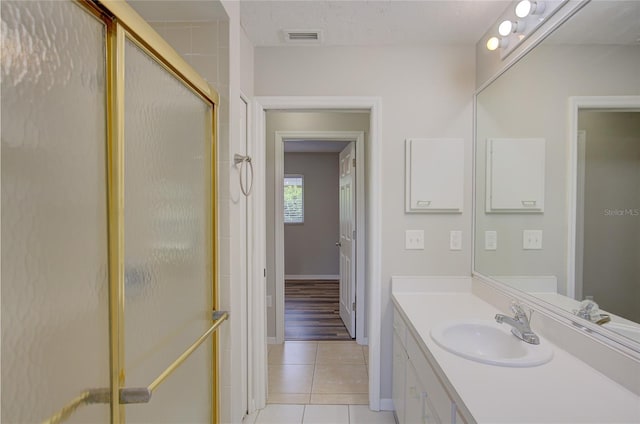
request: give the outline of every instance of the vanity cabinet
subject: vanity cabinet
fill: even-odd
[[[469,422],[460,414],[460,409],[436,374],[434,368],[420,348],[416,340],[398,311],[394,309],[393,377],[393,398],[396,416],[399,424],[456,424]]]

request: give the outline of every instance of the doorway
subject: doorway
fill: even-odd
[[[338,190],[337,195],[339,211],[339,226],[333,234],[333,238],[325,239],[323,247],[333,250],[338,267],[333,267],[334,275],[310,274],[302,275],[308,280],[339,280],[338,312],[350,336],[360,344],[366,344],[364,333],[364,302],[366,289],[364,283],[364,242],[356,243],[358,227],[364,228],[365,195],[364,184],[356,185],[356,190],[347,197],[343,186],[345,170],[355,180],[364,181],[365,162],[360,158],[361,166],[354,166],[356,149],[364,158],[365,142],[363,131],[278,131],[274,123],[274,195],[273,214],[275,247],[273,265],[273,274],[275,290],[275,336],[270,341],[281,344],[285,339],[285,319],[286,313],[285,296],[285,281],[297,279],[295,275],[286,275],[285,250],[285,232],[295,236],[296,231],[285,231],[285,226],[297,224],[286,224],[285,207],[284,195],[285,167],[285,145],[294,146],[294,150],[336,150],[338,168],[336,172]],[[348,168],[340,162],[341,154],[348,148]],[[301,173],[290,181],[298,180],[303,184],[304,179]],[[314,243],[318,240],[304,240],[299,243]],[[292,262],[296,258],[295,254],[290,254]],[[366,233],[361,229],[361,240]],[[290,241],[295,243],[295,237],[290,237]],[[358,314],[358,299],[361,304]],[[368,120],[368,116],[364,113],[363,118]],[[353,169],[357,175],[351,175]],[[308,258],[313,262],[317,258]]]
[[[640,256],[640,169],[640,111],[634,110],[580,109],[578,115],[578,143],[576,263],[576,295],[578,299],[589,296],[602,308],[616,315],[635,322],[640,321],[640,313],[634,301],[640,294],[640,269],[638,260]]]
[[[637,126],[637,117],[640,110],[640,96],[577,96],[569,99],[569,202],[568,214],[569,230],[567,284],[567,295],[578,300],[590,295],[601,307],[615,314],[628,318],[637,317],[637,308],[627,300],[637,298],[637,269],[638,235],[637,217],[640,213],[636,207],[638,191],[637,157],[638,153]],[[593,281],[611,281],[613,285],[603,291]],[[625,253],[601,256],[602,251]],[[597,234],[598,230],[604,230],[607,234]]]
[[[361,333],[369,346],[367,356],[369,407],[373,410],[380,410],[380,320],[381,316],[380,269],[381,248],[380,239],[381,218],[380,213],[381,162],[380,149],[380,132],[379,125],[381,102],[379,98],[367,97],[256,97],[254,101],[254,122],[257,171],[256,176],[262,181],[273,181],[273,175],[267,175],[266,164],[270,157],[267,151],[266,128],[266,115],[267,111],[286,110],[302,112],[317,111],[349,112],[362,111],[369,113],[370,119],[367,134],[367,149],[364,155],[369,165],[365,184],[367,220],[365,224],[367,238],[361,237],[360,241],[366,246],[365,256],[361,262],[364,268],[368,291],[362,304],[366,309],[366,314],[361,311],[366,319],[360,321],[365,330]],[[258,348],[251,351],[252,361],[255,365],[253,390],[257,408],[266,406],[267,370],[267,346],[263,344],[267,337],[269,301],[265,284],[253,284],[251,288],[257,299],[268,299],[265,303],[256,302],[256,315],[258,319],[253,321],[252,344]],[[261,184],[256,190],[256,229],[255,240],[256,258],[262,266],[259,273],[254,275],[254,282],[262,282],[267,273],[268,253],[278,250],[267,245],[267,233],[274,228],[272,221],[260,221],[274,206],[266,195],[267,186]],[[259,348],[262,344],[264,349]]]
[[[337,340],[351,340],[355,335],[355,326],[347,327],[356,321],[342,311],[345,298],[350,306],[356,291],[350,285],[356,280],[342,277],[343,265],[340,236],[342,226],[341,219],[345,214],[346,196],[341,195],[341,153],[353,142],[338,140],[305,140],[283,139],[284,149],[283,209],[284,217],[283,233],[284,279],[284,339],[302,341]],[[353,308],[347,313],[354,314]]]

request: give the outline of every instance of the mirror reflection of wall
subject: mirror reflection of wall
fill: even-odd
[[[625,159],[624,171],[638,179],[640,168],[637,153],[617,151],[621,146],[607,136],[599,144],[604,156],[584,166],[584,214],[575,217],[584,230],[582,239],[578,236],[575,282],[569,269],[569,236],[572,226],[569,171],[571,146],[569,109],[570,99],[577,96],[640,96],[640,1],[591,1],[583,8],[513,66],[478,93],[476,101],[475,216],[475,271],[528,292],[571,312],[579,306],[577,300],[592,295],[604,310],[640,323],[640,244],[639,217],[629,217],[629,228],[621,229],[623,220],[602,216],[602,208],[640,208],[640,184],[630,176],[622,183],[616,180],[626,176],[596,175],[604,159],[613,160],[614,153]],[[544,211],[540,213],[488,213],[486,204],[487,142],[493,139],[543,139],[545,143]],[[638,135],[638,110],[599,112],[588,109],[580,112],[580,132],[589,146],[596,134],[596,122],[607,116],[612,120],[627,120],[631,131]],[[528,230],[541,231],[541,249],[527,249],[522,246]],[[616,131],[622,130],[620,123],[608,122]],[[614,262],[614,258],[626,260],[624,264]],[[615,196],[628,199],[621,204]],[[599,207],[600,216],[594,216]]]
[[[577,269],[582,264],[582,269],[577,274],[582,280],[576,279],[577,297],[592,296],[602,309],[640,323],[640,226],[640,111],[579,110],[578,123],[582,147],[578,149],[578,184],[577,215],[583,217],[577,228],[578,242],[577,251],[583,254],[576,262]]]

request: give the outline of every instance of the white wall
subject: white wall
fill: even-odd
[[[640,297],[640,112],[608,112],[583,110],[579,114],[578,128],[586,132],[586,165],[585,170],[583,292],[585,296],[593,296],[601,308],[636,322],[640,322],[640,308],[638,304]]]
[[[276,324],[275,255],[275,236],[274,229],[275,217],[274,213],[275,205],[275,171],[274,167],[275,159],[275,131],[363,131],[365,135],[364,143],[367,144],[367,135],[369,128],[369,113],[311,112],[292,112],[270,111],[266,113],[266,186],[266,239],[267,287],[267,296],[272,296],[272,307],[267,308],[267,337],[275,337],[276,329]],[[369,165],[365,164],[365,176]]]
[[[285,268],[285,275],[302,276],[325,275],[339,275],[339,251],[335,244],[339,237],[339,153],[284,153],[284,174],[299,174],[304,176],[304,222],[300,224],[285,224],[284,228]]]
[[[566,294],[567,235],[568,231],[567,215],[568,117],[568,100],[570,96],[627,95],[640,93],[640,46],[627,46],[541,45],[485,89],[478,95],[477,118],[478,139],[476,177],[478,197],[476,269],[486,275],[500,276],[529,275],[555,275],[558,279],[559,293]],[[546,179],[545,210],[543,214],[485,214],[485,143],[487,138],[524,138],[538,137],[546,139]],[[522,250],[522,233],[524,229],[543,230],[542,250]],[[484,251],[484,230],[498,231],[498,251]]]
[[[475,46],[450,46],[398,47],[320,47],[313,48],[279,47],[255,48],[255,95],[283,95],[379,96],[382,100],[381,120],[382,142],[382,243],[382,317],[381,398],[391,398],[392,338],[392,305],[390,301],[390,276],[395,275],[470,275],[472,98],[475,78]],[[410,137],[440,137],[461,138],[465,140],[465,204],[463,214],[424,214],[408,215],[404,213],[404,140]],[[405,229],[423,229],[425,233],[425,251],[404,251]],[[463,230],[463,250],[449,251],[449,230]]]
[[[247,97],[253,97],[254,91],[254,47],[252,44],[243,28],[240,28],[240,89]]]

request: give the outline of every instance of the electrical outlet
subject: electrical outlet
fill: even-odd
[[[424,250],[424,230],[405,230],[405,250]]]
[[[497,250],[497,231],[485,231],[485,250]]]
[[[538,250],[542,249],[542,230],[523,230],[523,250]]]
[[[454,230],[450,231],[450,250],[462,250],[462,231],[458,230]]]
[[[267,307],[269,308],[272,307],[272,297],[271,295],[267,295],[266,298]]]

